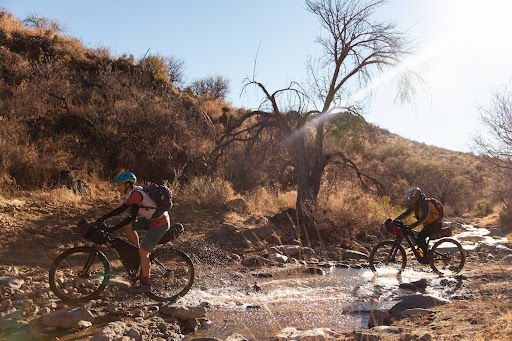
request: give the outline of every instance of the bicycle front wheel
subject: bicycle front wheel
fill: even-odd
[[[49,277],[50,288],[57,297],[66,302],[71,303],[80,303],[85,302],[97,297],[106,286],[110,277],[110,265],[105,255],[93,247],[88,247],[84,246],[70,249],[58,256],[50,268]]]
[[[465,254],[464,250],[459,242],[450,238],[444,238],[437,241],[433,246],[430,252],[430,264],[432,269],[440,276],[451,276],[461,271],[465,263]]]
[[[394,241],[390,240],[380,242],[371,250],[369,258],[369,265],[371,270],[375,273],[379,275],[389,274],[394,275],[398,275],[405,269],[407,261],[405,249],[400,245],[396,245]]]
[[[163,248],[156,251],[150,255],[151,269],[150,275],[152,290],[145,295],[157,301],[174,301],[183,296],[191,289],[194,279],[195,270],[192,262],[188,255],[179,250],[170,248]]]

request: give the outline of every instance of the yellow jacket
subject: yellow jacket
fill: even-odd
[[[396,219],[401,220],[405,219],[414,213],[415,217],[417,220],[413,225],[417,226],[421,224],[426,225],[436,222],[440,215],[435,206],[427,197],[423,194],[416,204],[411,206]]]

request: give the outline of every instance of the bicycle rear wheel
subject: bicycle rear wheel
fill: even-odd
[[[110,265],[105,255],[93,247],[89,247],[83,246],[70,249],[58,256],[52,265],[49,272],[49,280],[50,288],[57,297],[66,302],[73,303],[80,303],[88,301],[98,296],[103,291],[107,284],[110,277]]]
[[[396,275],[400,274],[406,267],[407,260],[405,251],[401,245],[395,245],[395,241],[390,240],[380,242],[371,250],[369,258],[369,265],[371,270],[375,273],[379,275],[387,274]]]
[[[193,283],[195,270],[192,262],[188,255],[179,250],[170,248],[163,248],[157,250],[150,255],[151,269],[150,275],[152,290],[145,295],[157,301],[173,301],[185,295],[190,289]]]
[[[454,239],[448,238],[444,238],[437,241],[433,246],[430,252],[430,264],[432,269],[440,276],[451,276],[461,271],[465,263],[465,253],[460,243]]]

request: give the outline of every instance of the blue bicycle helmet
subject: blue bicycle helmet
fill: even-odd
[[[125,172],[121,174],[112,181],[115,183],[124,183],[129,182],[133,184],[135,184],[137,180],[136,176],[131,172]]]

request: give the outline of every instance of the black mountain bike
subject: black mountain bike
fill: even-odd
[[[111,268],[109,260],[100,249],[101,244],[110,247],[117,254],[126,272],[126,279],[134,286],[140,278],[140,260],[137,247],[128,242],[104,230],[108,225],[95,223],[87,223],[84,228],[80,228],[82,236],[86,239],[93,242],[93,246],[80,246],[69,249],[58,256],[53,263],[49,272],[49,284],[54,294],[63,301],[71,303],[82,303],[95,298],[108,286],[111,275]],[[173,301],[186,294],[192,286],[194,279],[194,266],[189,256],[180,250],[168,247],[158,247],[150,253],[151,271],[150,275],[152,288],[150,292],[146,293],[148,297],[157,301]],[[164,244],[178,236],[183,230],[183,225],[174,223],[159,244]]]
[[[404,225],[399,221],[392,221],[388,219],[385,224],[387,231],[396,236],[393,240],[387,240],[379,242],[372,250],[369,257],[369,267],[375,274],[392,273],[400,274],[405,268],[407,264],[407,254],[416,258],[419,262],[422,258],[422,250],[414,246],[417,245],[417,234],[409,225]],[[461,271],[465,263],[465,252],[460,243],[454,239],[445,237],[451,236],[451,228],[443,228],[439,234],[434,235],[427,239],[427,243],[433,240],[438,239],[429,250],[429,263],[434,272],[441,276],[451,276]],[[401,242],[405,241],[408,247],[407,253]]]

